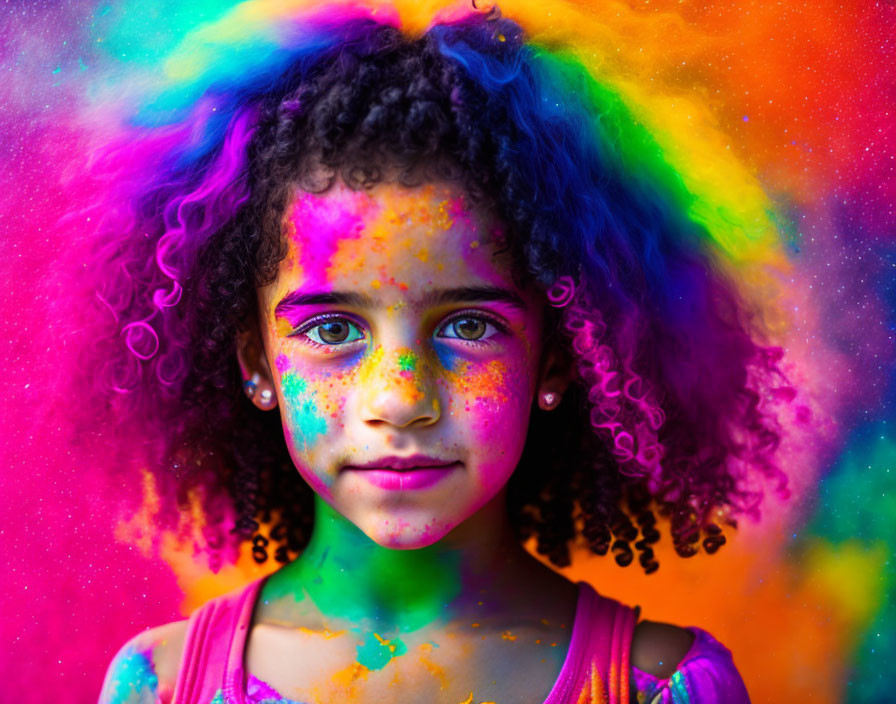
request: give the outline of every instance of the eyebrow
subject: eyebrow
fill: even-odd
[[[527,306],[520,296],[511,290],[488,286],[474,286],[432,290],[425,293],[421,300],[424,305],[433,306],[453,303],[502,302],[513,306],[521,310],[526,310]],[[274,312],[276,317],[284,316],[289,310],[300,306],[323,305],[343,305],[362,308],[373,308],[380,304],[371,297],[363,293],[338,291],[302,293],[296,290],[285,295],[277,304]]]

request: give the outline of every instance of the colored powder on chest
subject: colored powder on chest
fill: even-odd
[[[399,638],[385,639],[375,632],[368,635],[362,643],[357,646],[357,662],[369,670],[379,670],[385,667],[395,657],[401,656],[407,652],[407,647]]]

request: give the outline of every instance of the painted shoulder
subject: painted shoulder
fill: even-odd
[[[181,657],[188,621],[183,620],[162,625],[142,632],[125,643],[112,660],[106,673],[98,704],[170,704]]]
[[[633,636],[631,650],[631,665],[660,679],[670,677],[690,650],[695,638],[691,632],[684,628],[670,624],[644,620],[636,625]]]

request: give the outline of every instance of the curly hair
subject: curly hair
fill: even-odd
[[[211,549],[250,540],[255,560],[290,561],[307,543],[313,523],[313,496],[292,465],[278,416],[259,412],[241,393],[235,341],[256,308],[256,288],[272,282],[286,250],[280,223],[293,187],[322,193],[338,178],[354,189],[368,188],[388,177],[408,186],[436,179],[459,181],[473,200],[493,208],[506,225],[518,277],[543,291],[549,305],[547,338],[567,351],[579,374],[556,412],[534,412],[521,463],[508,485],[508,512],[521,540],[535,538],[538,551],[560,567],[570,562],[570,547],[578,539],[597,555],[612,550],[619,565],[631,564],[635,549],[645,572],[656,571],[657,516],[668,518],[675,549],[680,556],[714,552],[726,541],[720,523],[736,526],[736,514],[755,514],[762,494],[746,484],[753,469],[785,488],[787,479],[773,459],[782,434],[768,399],[786,397],[787,385],[775,389],[782,350],[766,344],[755,314],[725,272],[704,225],[691,215],[693,197],[616,93],[598,82],[570,53],[529,44],[522,28],[511,20],[480,12],[435,24],[419,36],[410,36],[389,22],[358,12],[337,20],[314,14],[298,19],[289,41],[238,80],[212,75],[205,90],[160,125],[132,123],[126,138],[96,151],[94,170],[113,184],[115,197],[103,202],[91,272],[103,272],[94,292],[102,326],[86,359],[84,382],[95,386],[121,421],[142,429],[170,516],[182,503],[188,487],[200,487],[207,513],[205,535]],[[273,524],[268,537],[259,532],[260,524]]]

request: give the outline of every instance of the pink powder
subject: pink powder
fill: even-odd
[[[342,239],[359,239],[365,227],[365,218],[370,219],[376,204],[370,197],[363,193],[348,192],[338,200],[320,198],[314,194],[299,192],[294,202],[288,218],[291,235],[296,243],[306,287],[310,290],[324,287],[327,280],[327,271]],[[319,237],[316,233],[339,233],[338,237]]]

